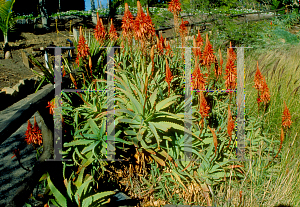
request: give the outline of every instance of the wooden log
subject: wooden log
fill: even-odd
[[[50,162],[46,162],[46,159],[51,159],[53,156],[53,134],[49,128],[42,121],[42,131],[44,150],[41,156],[33,168],[28,174],[23,181],[22,185],[18,188],[13,197],[7,204],[6,207],[19,207],[24,205],[24,204],[28,199],[30,195],[33,191],[35,187],[39,182],[40,177],[45,173],[48,168]]]
[[[48,101],[54,98],[54,87],[52,84],[48,84],[36,93],[32,94],[21,100],[4,110],[0,112],[0,114],[3,118],[0,123],[0,145],[17,130],[19,129],[21,125],[31,118],[34,113],[36,112],[39,107],[39,105],[43,100],[47,100]]]
[[[21,125],[31,118],[34,113],[40,108],[40,104],[46,101],[46,103],[54,98],[54,85],[48,84],[36,93],[30,94],[25,98],[17,102],[11,106],[1,111],[0,112],[0,116],[3,118],[0,118],[0,145],[17,130],[19,129]],[[61,88],[67,87],[70,83],[70,74],[68,74],[62,79]],[[78,73],[76,72],[80,69],[78,68],[71,72],[73,74]]]

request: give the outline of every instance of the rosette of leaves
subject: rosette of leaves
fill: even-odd
[[[131,143],[141,151],[146,151],[158,163],[164,167],[166,158],[171,161],[172,159],[166,152],[167,146],[166,148],[165,140],[170,140],[167,134],[168,130],[176,130],[184,132],[183,115],[176,115],[170,110],[170,106],[176,103],[180,95],[172,95],[168,98],[162,97],[158,96],[160,85],[154,84],[154,81],[149,81],[147,74],[150,74],[151,66],[150,64],[146,72],[143,72],[135,76],[130,73],[126,73],[126,71],[120,71],[119,75],[115,75],[116,93],[115,99],[117,107],[116,112],[117,117],[116,119],[116,124],[120,123],[129,124],[129,128],[123,132],[126,134],[125,139],[129,140]],[[187,129],[187,133],[188,133],[195,137],[197,136]]]
[[[15,0],[0,0],[0,28],[3,34],[4,38],[4,44],[7,43],[8,43],[8,33],[9,29],[11,29],[15,23],[13,17],[12,13],[13,13],[12,9],[15,2]]]
[[[47,185],[45,191],[48,195],[52,197],[47,204],[50,205],[50,203],[60,207],[71,206],[85,207],[92,206],[102,206],[110,201],[108,197],[116,193],[113,191],[108,191],[95,193],[90,184],[94,181],[92,176],[87,174],[84,177],[84,172],[85,168],[81,168],[83,169],[78,173],[76,177],[72,174],[73,178],[64,178],[64,184],[66,188],[67,193],[66,197],[58,190],[52,182],[48,173],[44,174],[39,181],[47,180]]]

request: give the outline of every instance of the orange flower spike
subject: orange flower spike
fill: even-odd
[[[286,128],[286,127],[290,128],[291,124],[292,124],[291,117],[289,110],[286,105],[285,100],[284,102],[285,107],[284,109],[282,117],[282,126]]]
[[[133,27],[134,19],[130,11],[127,3],[125,3],[125,10],[124,15],[122,19],[122,31],[123,37],[127,39],[129,43],[130,44],[131,44],[133,33]]]
[[[36,119],[34,115],[34,125],[32,131],[34,135],[34,138],[33,143],[36,144],[41,145],[42,141],[42,136],[41,131],[36,121]]]
[[[195,46],[193,47],[201,47],[199,48],[195,48],[196,57],[197,55],[201,61],[202,55],[201,49],[203,45],[203,40],[201,36],[200,32],[198,29],[198,34],[196,39],[195,42]]]
[[[168,84],[170,88],[171,79],[172,81],[173,77],[170,69],[169,66],[167,59],[166,57],[165,61],[166,59],[166,76],[165,80]]]
[[[79,66],[79,59],[81,58],[85,59],[86,57],[90,55],[89,50],[89,48],[87,44],[86,45],[86,41],[82,33],[82,29],[80,26],[80,34],[78,43],[77,48],[78,53],[77,56],[76,62]]]
[[[160,55],[163,55],[165,46],[163,37],[161,36],[159,40],[158,39],[157,50]]]
[[[202,38],[199,30],[198,29],[197,39],[196,40],[198,48],[199,47],[203,46],[203,42],[204,42]]]
[[[146,38],[147,34],[147,32],[149,25],[147,25],[147,18],[142,9],[141,5],[139,1],[137,1],[137,9],[138,7],[137,15],[134,21],[134,32],[135,39],[141,41],[142,45],[142,49],[143,48],[144,42]]]
[[[208,125],[208,127],[210,130],[213,136],[213,140],[215,149],[215,157],[217,153],[217,149],[218,143],[217,136],[214,129],[209,127]]]
[[[179,0],[171,0],[173,1],[169,2],[169,6],[168,9],[171,13],[176,14],[178,14],[181,10],[182,12],[181,8],[181,4]]]
[[[228,122],[227,127],[227,131],[228,135],[230,138],[228,146],[230,145],[231,140],[232,136],[232,132],[235,126],[234,125],[234,121],[233,121],[230,109],[230,105],[228,105],[228,119],[227,117]]]
[[[199,111],[201,115],[202,118],[208,117],[210,107],[209,107],[202,91],[200,91],[200,111]]]
[[[49,102],[48,100],[48,106],[47,104],[46,108],[49,108],[49,112],[52,116],[54,113],[54,101],[52,100]]]
[[[206,80],[204,79],[204,75],[202,74],[198,64],[197,58],[196,56],[195,63],[195,68],[192,75],[192,90],[197,89],[201,90],[205,90],[205,86]]]
[[[261,88],[262,93],[260,97],[261,101],[264,102],[265,106],[270,100],[270,95],[268,87],[264,77],[263,76],[263,81],[262,90]]]
[[[93,74],[92,71],[92,60],[90,55],[89,60],[89,67],[91,76],[91,78]]]
[[[137,0],[137,10],[138,8],[137,14],[139,14],[143,13],[143,11],[142,7],[139,0],[138,2]]]
[[[236,59],[236,53],[234,52],[234,48],[232,48],[232,44],[230,41],[230,46],[229,50],[230,56],[233,60],[233,63]]]
[[[166,48],[166,55],[169,56],[173,57],[171,46],[170,45],[168,41]]]
[[[258,60],[257,63],[257,70],[255,74],[254,81],[255,82],[254,86],[257,90],[261,91],[262,90],[263,82],[263,74],[262,76],[260,69],[259,71]]]
[[[94,30],[94,35],[96,40],[101,44],[104,42],[106,34],[106,33],[101,17],[100,19],[97,11],[97,24]]]
[[[188,31],[186,25],[190,24],[189,23],[188,21],[183,21],[183,18],[179,28],[180,30],[180,34],[181,38],[185,38],[188,33]]]
[[[115,28],[113,24],[113,20],[111,18],[111,23],[109,33],[110,38],[112,41],[116,41],[118,38],[118,36]]]
[[[197,50],[196,49],[198,48],[193,48],[192,50],[195,58],[197,56],[196,52]],[[195,36],[193,38],[193,47],[197,47]]]
[[[227,60],[225,72],[226,73],[225,80],[226,78],[225,84],[227,89],[235,89],[236,85],[237,85],[236,81],[237,75],[236,66],[235,66],[233,61],[230,55],[229,49],[227,47]]]
[[[28,124],[27,129],[25,133],[25,141],[28,143],[26,144],[31,144],[32,142],[32,123],[31,125],[30,120],[28,120]]]
[[[66,74],[64,67],[64,65],[62,65],[63,69],[62,68],[63,72],[62,70],[63,74],[62,76],[64,77]]]
[[[206,43],[203,54],[203,64],[207,66],[210,66],[214,61],[215,60],[214,51],[208,37],[208,32],[206,35]]]
[[[155,45],[153,45],[151,49],[150,54],[152,64],[152,68],[151,73],[152,71],[151,76],[153,76],[154,70],[154,49]]]
[[[221,51],[219,47],[219,51],[220,63],[220,67],[218,71],[218,76],[221,76],[222,74],[222,69],[223,61]]]
[[[172,14],[173,12],[174,20],[175,31],[177,34],[178,30],[178,17],[181,10],[181,4],[179,0],[171,0],[171,2],[169,2],[169,5],[168,9]]]
[[[153,37],[155,34],[155,30],[154,25],[150,16],[150,14],[148,8],[147,9],[147,14],[146,19],[147,31],[148,39],[154,38]]]

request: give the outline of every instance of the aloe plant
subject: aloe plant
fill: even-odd
[[[11,27],[12,29],[13,24],[14,24],[12,16],[12,9],[15,2],[15,0],[8,0],[10,1],[4,0],[0,0],[0,28],[3,34],[4,38],[4,44],[8,43],[8,32]]]

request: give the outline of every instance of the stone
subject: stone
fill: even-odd
[[[79,37],[79,33],[77,29],[73,28],[73,35],[76,42],[78,42]]]
[[[22,49],[21,52],[23,63],[29,70],[30,68],[28,57],[24,51]]]
[[[6,51],[5,55],[5,59],[13,58],[12,57],[11,52],[10,51]]]
[[[16,96],[17,95],[17,91],[13,89],[8,87],[5,87],[1,90],[7,92],[5,93],[9,95]]]
[[[285,39],[280,38],[279,41],[283,43],[287,42],[285,40]]]
[[[97,23],[97,16],[95,12],[93,12],[91,16],[92,16],[92,21],[95,26]]]
[[[14,88],[11,89],[17,90],[15,91],[20,92],[24,86],[24,84],[23,84],[19,82],[19,83],[12,87]]]

